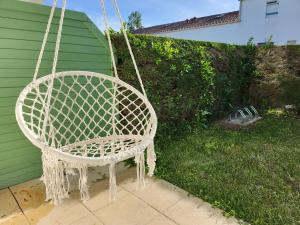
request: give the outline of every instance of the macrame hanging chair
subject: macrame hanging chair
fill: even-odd
[[[157,118],[153,108],[148,100],[136,62],[133,54],[116,0],[112,0],[121,24],[122,29],[136,72],[143,93],[119,79],[110,34],[106,32],[115,76],[110,76],[94,72],[79,71],[56,72],[67,0],[63,0],[63,5],[61,13],[52,69],[52,74],[38,78],[39,71],[58,0],[54,0],[40,53],[32,82],[20,93],[16,106],[16,115],[17,121],[22,131],[29,140],[42,151],[43,174],[42,179],[46,188],[46,200],[50,200],[55,204],[59,204],[63,199],[68,197],[69,189],[69,175],[73,175],[77,170],[79,175],[79,187],[82,201],[89,199],[87,180],[88,167],[109,165],[110,200],[116,200],[116,182],[115,169],[116,163],[135,157],[137,165],[137,179],[139,187],[144,187],[145,162],[144,153],[147,148],[147,162],[149,169],[148,175],[152,176],[154,171],[156,158],[154,150],[153,142],[157,127]],[[109,30],[104,0],[100,0],[102,7],[106,30]]]

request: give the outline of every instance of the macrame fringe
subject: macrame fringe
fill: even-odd
[[[117,192],[116,175],[115,163],[111,163],[109,166],[109,200],[111,201],[115,201],[116,199]]]
[[[55,154],[51,153],[51,151],[47,150],[42,151],[43,174],[42,178],[41,179],[45,185],[46,189],[46,201],[50,201],[55,205],[62,203],[62,200],[69,197],[69,188],[70,186],[68,180],[65,179],[64,170],[65,172],[65,167],[64,163],[57,158]]]
[[[151,178],[154,174],[155,169],[156,165],[156,154],[154,150],[154,143],[153,143],[149,145],[147,151],[147,160],[148,170],[148,174]]]
[[[89,201],[89,195],[87,178],[88,174],[88,166],[84,164],[76,165],[61,161],[58,157],[49,150],[44,150],[42,155],[43,169],[43,175],[41,179],[45,185],[46,189],[46,201],[50,201],[55,205],[61,204],[64,199],[69,197],[70,184],[68,177],[70,175],[75,175],[74,168],[79,170],[79,188],[81,196],[82,201]],[[141,189],[145,188],[145,163],[144,152],[138,153],[135,157],[135,161],[137,165],[137,180],[138,188]],[[116,174],[116,164],[112,162],[109,166],[109,197],[110,201],[115,201],[117,193]],[[153,176],[156,164],[156,155],[154,149],[154,145],[150,144],[147,150],[147,164],[149,168],[148,176]]]
[[[135,156],[135,161],[137,165],[137,178],[138,188],[141,189],[145,188],[145,163],[144,152],[140,153]]]
[[[89,194],[87,179],[88,173],[88,169],[87,165],[80,165],[79,167],[78,165],[79,177],[79,188],[81,196],[81,200],[84,202],[88,201],[90,197]]]

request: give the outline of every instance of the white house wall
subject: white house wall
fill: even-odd
[[[193,29],[181,31],[173,32],[166,32],[157,34],[157,36],[170,37],[182,39],[198,40],[205,41],[219,42],[232,43],[242,44],[242,43],[239,36],[239,32],[240,28],[239,23],[236,23],[232,24],[228,24],[220,26],[213,26],[205,28],[197,29]]]
[[[175,38],[197,40],[228,43],[241,44],[246,44],[251,37],[253,37],[255,43],[262,43],[267,41],[272,35],[272,41],[278,45],[285,45],[289,41],[296,40],[298,45],[300,42],[300,0],[279,0],[279,14],[277,15],[266,16],[266,6],[267,0],[243,0],[241,7],[241,22],[229,24],[194,29],[160,33],[155,35]]]
[[[297,40],[297,43],[300,44],[300,0],[281,0],[280,2],[279,11],[279,15],[278,26],[276,26],[275,38],[277,38],[276,41],[280,44],[286,44],[287,39],[288,40]]]

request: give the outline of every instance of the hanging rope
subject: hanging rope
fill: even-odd
[[[61,40],[62,35],[62,31],[63,27],[65,14],[67,2],[67,0],[63,0],[63,5],[60,20],[59,24],[59,28],[56,41],[55,52],[53,64],[52,71],[52,75],[54,76],[56,72],[58,60],[59,53]]]
[[[108,40],[110,52],[113,66],[115,76],[118,78],[119,78],[116,64],[115,59],[114,53],[112,45],[111,37],[109,29],[110,29],[110,24],[109,26],[108,18],[106,13],[105,0],[100,0],[104,20],[105,28]]]
[[[42,135],[45,139],[45,136],[47,125],[49,121],[49,113],[50,109],[51,97],[53,86],[55,75],[57,67],[59,51],[60,47],[62,32],[64,20],[65,12],[66,10],[67,0],[63,0],[63,5],[60,19],[58,32],[56,41],[54,57],[52,71],[51,79],[48,88],[46,96],[47,96],[47,101],[45,109],[45,116],[43,126],[43,135]],[[50,30],[47,30],[46,33],[48,32],[47,37],[48,35]]]
[[[42,46],[40,51],[36,67],[33,80],[35,81],[37,78],[41,64],[42,60],[45,50],[46,45],[48,40],[48,38],[50,31],[51,26],[53,19],[57,4],[57,0],[54,0],[53,3],[51,10],[51,12],[48,21],[46,31],[44,35]]]
[[[101,5],[102,9],[103,16],[106,32],[108,40],[111,57],[113,66],[114,72],[116,78],[119,79],[114,53],[112,43],[109,28],[110,30],[110,24],[109,26],[108,18],[106,13],[105,0],[100,0]],[[114,139],[113,140],[115,143],[116,135],[116,124],[115,120],[116,106],[116,98],[117,88],[116,84],[113,84],[113,99],[112,118],[112,126]],[[115,150],[116,149],[112,149],[113,153]]]
[[[119,7],[117,1],[118,0],[112,0],[114,4],[115,9],[117,13],[121,26],[121,29],[125,38],[129,51],[130,55],[132,59],[135,70],[143,93],[146,98],[147,98],[147,96],[139,70],[131,47],[127,33],[127,31],[124,25],[124,20],[122,18]]]

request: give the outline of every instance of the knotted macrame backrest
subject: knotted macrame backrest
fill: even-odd
[[[102,76],[94,76],[96,73],[83,72],[79,73],[65,72],[60,74],[56,72],[67,0],[63,0],[63,7],[61,13],[53,63],[52,73],[44,78],[38,79],[39,70],[44,53],[55,11],[57,0],[54,0],[37,64],[32,84],[27,87],[27,92],[22,94],[28,96],[23,96],[26,101],[22,109],[19,109],[19,114],[24,113],[24,118],[29,132],[37,137],[45,146],[61,147],[70,144],[99,137],[126,135],[138,135],[143,136],[151,133],[151,121],[156,119],[151,119],[149,108],[153,108],[148,101],[138,68],[131,48],[121,15],[116,1],[113,0],[116,11],[119,17],[123,32],[143,94],[142,94],[120,80],[118,74],[110,35],[107,31],[107,38],[113,66],[115,78],[110,80]],[[106,30],[109,31],[109,26],[105,6],[105,0],[100,0],[102,8]]]
[[[116,136],[126,135],[131,136],[154,136],[154,123],[156,120],[154,110],[142,94],[129,85],[115,78],[104,75],[91,72],[67,72],[57,73],[54,78],[48,115],[49,120],[44,131],[45,115],[46,115],[48,98],[47,91],[51,79],[51,75],[38,79],[35,84],[30,84],[21,95],[23,120],[26,122],[26,128],[32,135],[39,139],[43,140],[45,145],[57,148],[87,140],[115,135]]]

